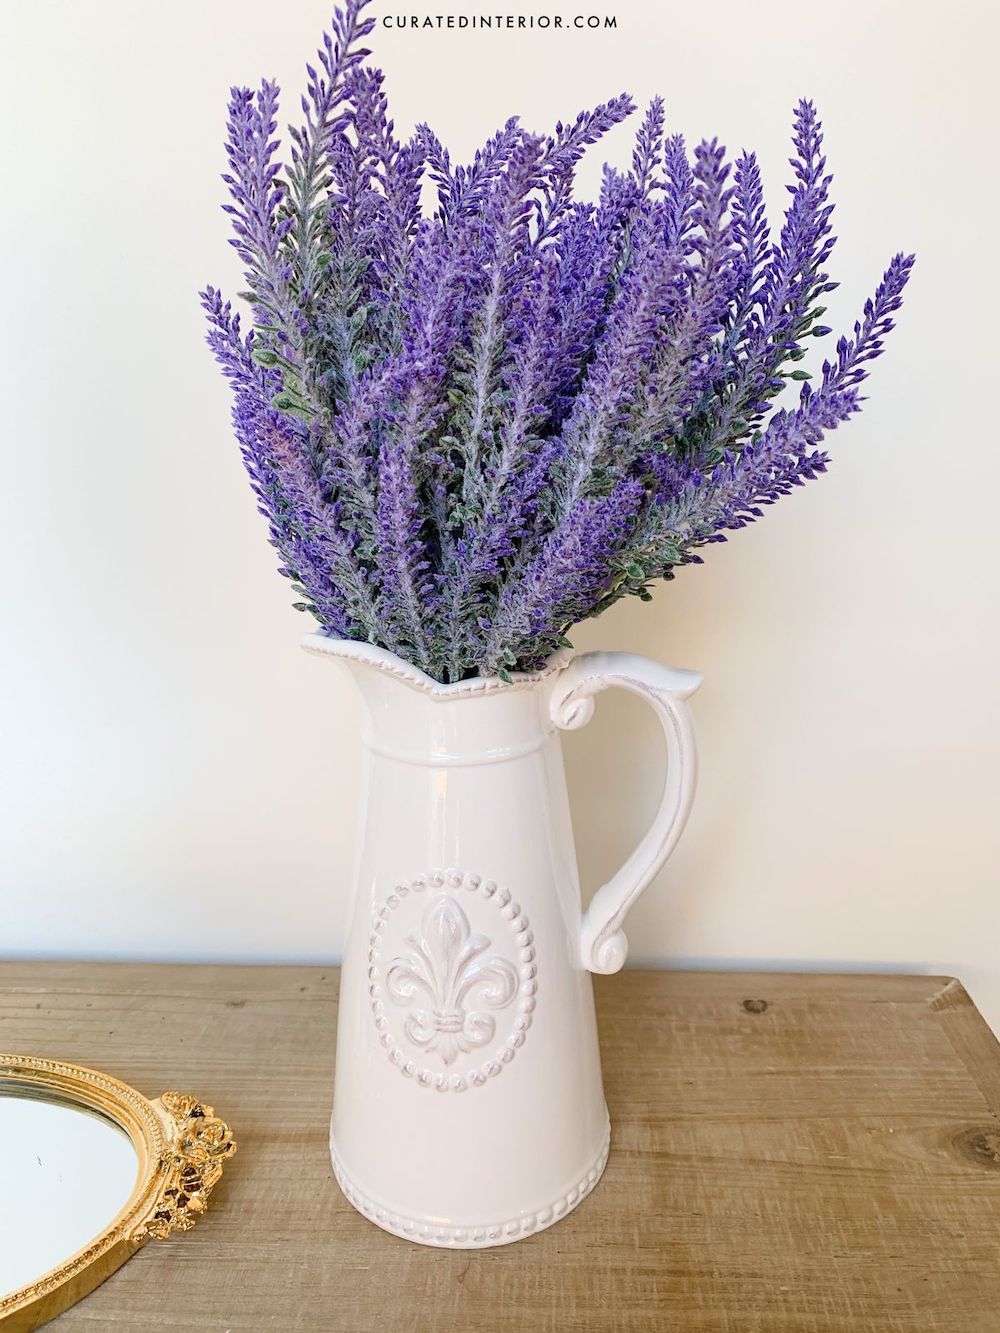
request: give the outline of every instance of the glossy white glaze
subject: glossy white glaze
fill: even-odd
[[[557,654],[542,670],[506,683],[488,677],[444,687],[384,650],[315,633],[303,640],[307,651],[339,661],[350,671],[364,700],[364,759],[352,920],[342,970],[331,1147],[338,1179],[351,1202],[386,1229],[429,1244],[473,1247],[506,1243],[559,1219],[594,1186],[607,1157],[607,1120],[589,972],[621,968],[628,947],[621,927],[629,907],[665,860],[679,836],[693,796],[696,752],[685,700],[700,679],[627,654]],[[583,725],[593,711],[593,694],[618,684],[648,699],[663,724],[668,744],[668,777],[654,826],[618,875],[599,890],[583,920],[558,729]]]

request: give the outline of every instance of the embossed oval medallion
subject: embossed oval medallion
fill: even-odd
[[[487,879],[452,869],[401,881],[384,902],[375,906],[369,945],[369,993],[376,1030],[391,1062],[420,1085],[443,1091],[463,1091],[498,1075],[525,1039],[536,1004],[537,975],[533,937],[526,917],[508,890]],[[472,910],[483,928],[475,929],[468,916]],[[492,910],[484,915],[479,905],[489,903]]]

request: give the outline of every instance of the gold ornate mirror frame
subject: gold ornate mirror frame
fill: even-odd
[[[184,1093],[168,1092],[151,1101],[120,1080],[86,1068],[39,1058],[0,1054],[0,1094],[60,1102],[98,1113],[119,1125],[130,1137],[138,1158],[137,1180],[129,1200],[104,1231],[79,1252],[26,1287],[0,1298],[0,1325],[5,1333],[22,1333],[39,1327],[81,1299],[107,1278],[150,1239],[164,1240],[174,1231],[188,1231],[204,1211],[210,1193],[221,1176],[223,1162],[237,1150],[228,1125],[214,1116],[213,1108]],[[11,1211],[16,1212],[16,1200],[9,1200]]]

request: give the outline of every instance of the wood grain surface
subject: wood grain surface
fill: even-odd
[[[327,1149],[338,972],[324,968],[10,963],[0,966],[0,1049],[61,1058],[111,1072],[151,1097],[173,1087],[207,1099],[233,1127],[240,1146],[204,1218],[192,1233],[148,1246],[93,1294],[50,1325],[52,1329],[317,1333],[653,1333],[1000,1333],[1000,1049],[959,983],[949,978],[630,972],[596,981],[606,1084],[613,1125],[612,1154],[603,1183],[565,1222],[510,1247],[470,1253],[426,1249],[383,1234],[348,1207],[332,1178]]]

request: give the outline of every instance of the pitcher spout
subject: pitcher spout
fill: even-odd
[[[336,658],[348,664],[380,672],[406,686],[442,702],[456,699],[529,688],[553,676],[567,665],[573,656],[573,649],[559,649],[536,671],[515,673],[506,682],[495,676],[478,676],[452,683],[439,682],[415,665],[406,661],[386,649],[364,641],[337,638],[321,630],[306,633],[301,641],[304,651],[315,655]]]
[[[367,747],[380,755],[406,762],[445,767],[495,762],[529,752],[554,730],[548,703],[554,683],[573,656],[572,649],[559,650],[537,671],[513,674],[509,681],[482,675],[445,685],[386,649],[368,643],[335,638],[322,631],[306,633],[301,644],[308,653],[341,662],[348,669],[362,699],[365,722],[363,738]]]

